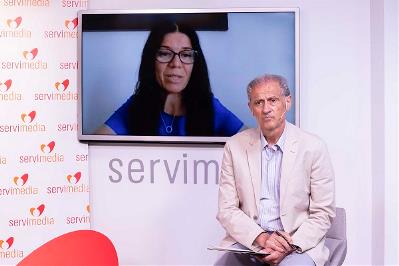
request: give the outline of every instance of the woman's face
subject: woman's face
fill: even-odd
[[[193,67],[193,64],[186,64],[182,63],[178,55],[175,55],[173,59],[168,63],[162,63],[155,60],[155,71],[156,79],[159,85],[163,88],[169,93],[175,93],[180,94],[187,85],[190,79]],[[179,32],[175,32],[166,34],[161,44],[161,49],[165,48],[177,53],[185,50],[192,49],[191,42],[187,35]]]

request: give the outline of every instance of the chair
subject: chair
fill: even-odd
[[[79,230],[64,234],[49,241],[35,250],[16,265],[19,266],[44,266],[48,265],[67,266],[98,266],[102,265],[107,266],[118,266],[118,261],[117,254],[113,244],[106,236],[98,232],[91,230]]]
[[[345,209],[341,208],[336,208],[336,216],[332,222],[332,224],[326,235],[326,239],[325,244],[330,251],[329,258],[326,265],[334,266],[338,265],[342,265],[345,259],[347,251],[346,225],[346,214]]]
[[[329,257],[326,263],[326,266],[335,266],[342,265],[345,259],[347,251],[346,226],[346,214],[345,209],[341,208],[336,208],[336,216],[333,220],[331,226],[326,235],[326,239],[325,244],[330,252]],[[238,256],[234,254],[230,253],[225,253],[217,259],[214,265],[237,266],[251,265],[251,263],[246,256]]]

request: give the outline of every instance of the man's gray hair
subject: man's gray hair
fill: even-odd
[[[278,82],[280,87],[282,91],[282,95],[286,96],[290,96],[290,92],[287,81],[283,76],[271,74],[264,74],[262,75],[257,77],[249,83],[247,87],[247,91],[248,99],[250,100],[251,89],[271,81],[275,81]]]

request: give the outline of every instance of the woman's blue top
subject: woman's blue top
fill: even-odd
[[[217,98],[213,97],[214,116],[214,136],[231,136],[238,132],[243,125],[242,121],[224,106],[220,102]],[[185,116],[174,116],[161,111],[161,117],[159,127],[159,136],[186,136],[186,130],[185,128],[186,120]],[[108,126],[118,135],[130,135],[127,128],[128,114],[128,107],[132,101],[132,97],[130,97],[119,109],[115,111],[109,119],[104,123]]]

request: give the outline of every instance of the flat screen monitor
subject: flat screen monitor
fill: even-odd
[[[299,126],[299,10],[295,8],[238,8],[234,9],[100,10],[87,10],[79,11],[79,23],[78,56],[80,68],[78,75],[79,100],[78,105],[79,139],[83,141],[162,142],[203,143],[223,143],[232,135],[248,127],[256,127],[256,121],[248,108],[247,85],[254,78],[267,73],[282,76],[286,79],[291,93],[292,104],[286,118],[290,122]]]

